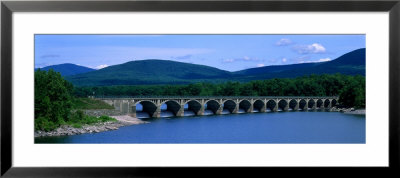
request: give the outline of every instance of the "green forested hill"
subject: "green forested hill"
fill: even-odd
[[[219,79],[223,80],[223,78],[229,77],[232,75],[230,72],[207,66],[172,61],[164,60],[157,60],[153,59],[151,60],[147,60],[133,61],[118,65],[112,66],[91,72],[67,77],[66,79],[70,81],[75,85],[98,85],[102,86],[107,85],[127,85],[150,84],[183,84],[190,83],[194,81],[205,81]]]
[[[50,69],[52,69],[57,72],[61,72],[59,73],[63,76],[67,76],[79,74],[88,72],[95,71],[95,69],[90,68],[73,64],[67,63],[63,64],[47,66],[39,69],[42,70],[47,71]]]
[[[237,79],[244,81],[264,79],[277,78],[292,78],[300,76],[315,74],[333,74],[337,73],[349,75],[361,75],[365,76],[365,47],[345,54],[332,61],[316,63],[310,63],[298,64],[275,66],[269,66],[257,68],[248,69],[240,71],[234,73]]]
[[[258,80],[276,78],[293,78],[306,75],[317,74],[333,74],[337,73],[349,75],[361,75],[365,76],[365,47],[345,54],[334,60],[326,62],[297,64],[276,66],[269,66],[257,68],[253,68],[235,72],[229,72],[208,66],[193,64],[164,60],[149,60],[133,61],[122,64],[112,66],[94,71],[66,77],[67,80],[78,86],[98,86],[121,85],[143,85],[166,84],[185,84],[199,82],[210,82],[215,83],[229,81],[236,81],[245,82],[253,80]]]

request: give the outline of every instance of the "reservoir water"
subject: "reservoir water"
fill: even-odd
[[[365,143],[366,137],[365,129],[366,124],[364,115],[360,116],[345,114],[337,112],[274,112],[262,113],[213,115],[212,111],[208,111],[207,116],[171,117],[165,117],[157,119],[146,119],[151,123],[121,127],[117,130],[102,132],[98,133],[67,136],[35,138],[35,143],[137,143],[243,143],[344,143]],[[195,113],[190,113],[187,115],[192,115]]]

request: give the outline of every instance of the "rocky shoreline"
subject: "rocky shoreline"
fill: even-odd
[[[331,109],[331,111],[336,112],[341,112],[345,114],[363,115],[367,114],[366,113],[366,110],[365,109],[361,109],[347,108],[335,108],[335,107]]]
[[[131,125],[148,123],[150,122],[143,121],[139,119],[131,117],[127,115],[120,115],[116,116],[109,116],[118,120],[115,122],[110,121],[108,122],[98,123],[91,125],[83,125],[82,128],[75,128],[69,125],[63,125],[56,129],[52,131],[47,132],[43,131],[35,131],[34,136],[37,137],[56,136],[75,135],[80,134],[95,133],[112,130],[116,130],[123,126],[127,126]]]
[[[361,115],[365,115],[366,114],[366,110],[364,109],[358,109],[356,110],[346,111],[342,113],[347,114]]]

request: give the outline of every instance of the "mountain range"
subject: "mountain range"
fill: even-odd
[[[208,66],[165,60],[153,59],[133,61],[96,70],[72,64],[62,64],[55,66],[49,66],[43,69],[53,68],[55,71],[59,71],[65,78],[77,86],[94,86],[117,85],[139,85],[162,84],[186,84],[196,82],[214,82],[235,81],[244,82],[254,80],[259,80],[275,78],[292,78],[306,75],[317,74],[330,74],[339,73],[349,75],[361,75],[365,76],[366,52],[365,48],[361,48],[347,53],[333,60],[325,62],[270,66],[252,68],[234,72],[231,72]]]
[[[44,70],[46,71],[50,69],[53,69],[54,71],[61,72],[59,73],[63,76],[68,76],[73,75],[95,71],[95,69],[90,68],[82,66],[69,63],[64,63],[66,64],[53,65],[41,68],[40,69],[40,70]],[[36,68],[35,70],[37,70]]]

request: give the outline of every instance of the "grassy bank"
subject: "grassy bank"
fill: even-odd
[[[47,119],[43,117],[38,117],[40,118],[35,119],[35,130],[50,131],[55,129],[62,125],[69,125],[76,128],[81,128],[83,124],[84,125],[87,125],[104,122],[110,122],[108,121],[116,122],[117,120],[111,117],[107,116],[102,116],[98,117],[85,115],[82,110],[78,110],[76,111],[71,113],[69,117],[65,119],[60,120],[56,123],[52,122]]]
[[[82,125],[87,125],[104,122],[113,121],[118,121],[111,117],[103,115],[99,117],[91,116],[85,114],[82,110],[101,109],[114,109],[112,106],[100,100],[89,98],[72,98],[72,109],[69,114],[67,118],[60,118],[55,122],[49,119],[44,117],[40,117],[35,120],[35,130],[50,131],[55,129],[62,125],[69,125],[76,128],[82,128]]]
[[[117,120],[111,117],[103,115],[103,116],[98,117],[85,115],[82,110],[77,110],[77,111],[73,113],[71,118],[65,123],[68,125],[70,125],[76,128],[80,128],[83,126],[81,125],[90,124],[88,125],[98,123],[100,122],[117,121]]]
[[[73,98],[73,108],[76,109],[80,109],[84,110],[89,109],[114,109],[114,107],[100,100],[98,100],[90,98]]]

